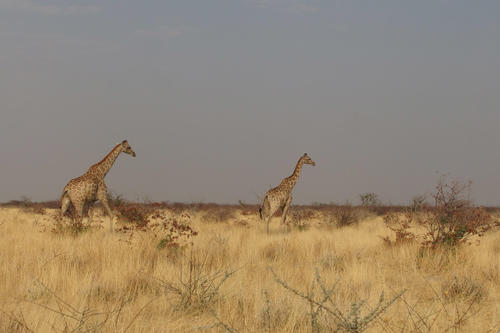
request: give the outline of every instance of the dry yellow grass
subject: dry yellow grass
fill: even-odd
[[[365,300],[364,314],[377,303],[380,293],[384,290],[387,299],[406,289],[404,295],[393,304],[368,328],[367,332],[498,332],[500,328],[500,231],[489,232],[478,245],[466,246],[455,251],[420,252],[417,243],[388,247],[380,238],[389,234],[380,217],[367,218],[357,225],[339,229],[315,226],[303,231],[283,232],[275,218],[270,235],[265,234],[265,226],[253,215],[236,214],[229,222],[211,223],[201,211],[192,213],[192,227],[200,233],[194,239],[193,245],[182,250],[157,249],[158,239],[146,232],[137,232],[132,236],[120,233],[110,234],[98,226],[106,220],[97,215],[93,228],[76,236],[51,232],[54,210],[43,216],[19,208],[0,208],[0,332],[30,331],[39,332],[65,331],[116,332],[218,332],[224,330],[215,317],[239,332],[308,332],[312,331],[309,304],[276,282],[271,269],[291,287],[303,292],[314,291],[316,300],[321,296],[319,286],[314,283],[316,268],[327,286],[338,280],[332,299],[340,310],[349,312],[353,303]],[[190,266],[192,276],[217,286],[227,272],[233,272],[216,290],[208,288],[206,293],[193,289],[192,298],[182,298],[174,290],[187,288],[181,283],[188,281]],[[319,319],[319,325],[335,327],[335,322],[324,312]]]

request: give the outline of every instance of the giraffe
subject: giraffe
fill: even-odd
[[[83,210],[86,205],[88,207],[98,200],[102,203],[110,219],[110,231],[113,232],[113,214],[108,204],[107,193],[107,189],[104,178],[111,168],[119,154],[123,152],[135,157],[136,153],[132,149],[126,139],[124,141],[116,145],[104,159],[90,167],[86,173],[79,177],[71,180],[64,188],[61,198],[61,215],[64,215],[72,202],[76,212],[76,220],[77,224],[81,224],[83,217]]]
[[[278,209],[282,207],[281,223],[284,224],[289,207],[292,200],[292,190],[296,183],[300,174],[303,164],[309,164],[315,167],[315,162],[305,153],[298,161],[292,175],[283,179],[277,187],[273,188],[266,193],[261,206],[259,210],[260,218],[267,221],[267,225],[266,229],[269,234],[269,223],[271,218]]]

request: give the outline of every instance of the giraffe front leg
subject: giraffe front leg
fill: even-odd
[[[287,212],[288,212],[292,199],[292,197],[291,195],[288,197],[283,209],[281,219],[282,224],[285,224]]]
[[[104,207],[109,217],[109,222],[110,232],[113,232],[113,222],[114,216],[109,206],[107,196],[107,192],[105,191],[99,191],[98,196],[98,198]]]
[[[292,199],[292,195],[290,194],[286,202],[282,212],[281,221],[282,225],[285,225],[287,212],[288,212]]]

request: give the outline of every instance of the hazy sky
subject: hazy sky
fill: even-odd
[[[64,185],[106,155],[117,142],[127,138],[138,157],[120,156],[106,179],[109,188],[131,199],[236,203],[238,199],[253,202],[291,173],[299,156],[306,152],[316,161],[316,167],[305,166],[294,192],[294,203],[358,201],[359,193],[376,192],[384,202],[406,203],[416,194],[431,193],[440,173],[450,173],[454,178],[473,181],[473,197],[478,203],[500,205],[500,1],[438,0],[401,1],[307,0],[220,0],[138,1],[0,0],[0,202],[26,195],[35,200],[58,199]]]

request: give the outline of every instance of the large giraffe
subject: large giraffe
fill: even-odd
[[[71,180],[64,188],[61,198],[61,214],[63,215],[72,203],[76,212],[76,221],[79,226],[83,219],[83,210],[86,204],[88,206],[99,200],[102,204],[109,215],[110,223],[110,231],[113,232],[113,214],[108,204],[107,193],[107,188],[104,182],[104,178],[114,163],[119,154],[123,152],[131,155],[135,158],[136,154],[132,149],[126,139],[121,143],[117,144],[103,160],[91,166],[86,173],[79,177]]]
[[[292,200],[292,190],[298,180],[303,164],[309,164],[315,167],[315,162],[305,153],[298,161],[292,175],[286,178],[284,178],[278,186],[268,191],[265,196],[262,204],[259,210],[260,218],[267,220],[267,226],[266,228],[268,234],[269,232],[269,223],[271,218],[278,209],[282,208],[281,222],[285,224],[286,215]]]

